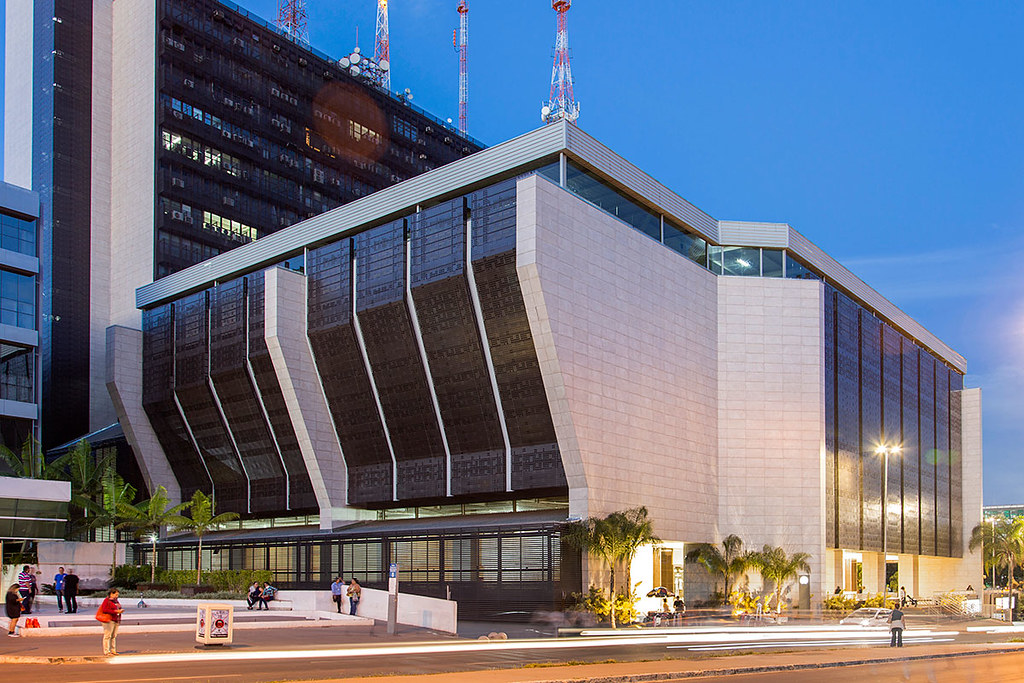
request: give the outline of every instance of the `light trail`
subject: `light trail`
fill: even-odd
[[[135,664],[228,661],[315,659],[350,657],[396,656],[424,654],[449,654],[494,651],[547,650],[659,645],[736,647],[736,643],[754,643],[761,647],[778,647],[780,642],[805,642],[825,640],[836,640],[848,645],[881,639],[880,631],[858,631],[832,630],[826,631],[761,629],[761,632],[745,632],[727,633],[717,632],[634,634],[616,637],[603,637],[493,641],[424,642],[387,646],[358,646],[324,649],[312,649],[269,651],[201,651],[161,654],[116,656],[107,661],[111,664]],[[941,632],[926,630],[917,630],[906,633],[904,637],[917,639],[942,636],[956,636],[957,632]]]
[[[697,647],[681,646],[670,646],[666,649],[685,649],[696,652],[701,651],[715,651],[761,649],[784,647],[821,647],[851,645],[851,641],[835,640],[824,640],[820,641],[784,641],[757,643],[739,643]],[[916,644],[927,643],[954,642],[955,638],[916,638],[909,642]],[[856,644],[881,645],[887,645],[891,642],[890,638],[882,638],[873,640],[860,641]]]

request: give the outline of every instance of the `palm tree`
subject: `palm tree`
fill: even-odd
[[[610,572],[610,618],[612,627],[616,628],[615,593],[615,570],[617,562],[625,562],[626,569],[627,594],[631,594],[629,566],[639,547],[645,544],[660,542],[653,532],[653,524],[649,518],[647,509],[643,506],[622,511],[615,512],[603,518],[594,517],[570,523],[563,531],[563,537],[568,544],[598,558],[608,564]]]
[[[187,530],[195,534],[198,539],[197,568],[197,578],[196,585],[200,585],[202,568],[202,539],[204,535],[215,529],[221,524],[238,519],[239,515],[234,512],[230,512],[214,515],[214,501],[201,491],[197,489],[188,505],[190,509],[190,517],[182,517],[180,521],[172,522],[174,530]]]
[[[51,463],[48,467],[65,475],[71,483],[72,494],[70,503],[72,508],[81,511],[85,528],[93,529],[98,527],[89,521],[89,516],[102,513],[105,490],[105,480],[115,468],[113,451],[106,451],[94,456],[91,446],[87,440],[82,439],[65,454]]]
[[[788,556],[783,548],[770,546],[766,544],[760,552],[754,553],[750,557],[751,565],[759,570],[762,578],[773,582],[774,588],[776,611],[781,611],[781,596],[784,583],[790,579],[795,577],[801,572],[810,572],[810,567],[807,561],[810,557],[809,553],[798,552]]]
[[[46,464],[44,456],[39,443],[34,437],[30,436],[24,441],[20,453],[15,453],[5,445],[0,444],[0,457],[12,471],[13,476],[23,478],[48,479],[55,479],[57,472]]]
[[[982,546],[985,565],[993,571],[993,588],[995,588],[995,570],[1004,566],[1008,567],[1007,589],[1012,592],[1014,571],[1024,555],[1024,518],[1015,518],[1009,519],[1002,518],[992,521],[983,521],[973,528],[969,545],[969,549],[973,551]]]
[[[631,564],[639,548],[645,545],[661,542],[659,538],[654,534],[652,521],[648,516],[647,507],[641,506],[610,514],[607,519],[611,530],[612,554],[615,561],[623,563],[625,570],[625,574],[627,595],[631,595],[633,587],[631,583]]]
[[[697,544],[686,556],[686,560],[700,564],[713,576],[722,576],[724,580],[724,597],[728,601],[733,577],[738,577],[745,573],[750,566],[751,554],[743,551],[743,539],[733,534],[724,538],[721,544],[721,550],[717,545],[705,543]]]
[[[113,579],[116,568],[117,544],[117,530],[130,526],[131,522],[123,513],[125,506],[130,506],[136,496],[136,489],[130,484],[124,481],[116,472],[110,469],[104,477],[102,483],[101,503],[89,519],[90,527],[95,528],[111,527],[114,531],[112,557],[111,576]]]
[[[118,506],[118,510],[123,517],[125,526],[134,529],[140,536],[148,531],[152,545],[151,566],[151,583],[155,583],[155,570],[157,562],[156,544],[159,533],[163,526],[179,524],[186,519],[179,514],[190,506],[191,502],[182,503],[169,508],[170,502],[165,487],[159,486],[150,499],[134,505],[126,502]]]

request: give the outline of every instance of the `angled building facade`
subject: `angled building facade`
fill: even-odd
[[[577,551],[563,547],[559,529],[567,521],[646,504],[662,542],[640,554],[633,568],[641,590],[671,585],[695,601],[709,592],[701,573],[683,561],[687,545],[737,534],[753,547],[768,543],[811,554],[811,592],[820,597],[838,586],[880,591],[892,570],[915,596],[979,580],[980,558],[967,550],[965,532],[980,520],[980,391],[963,389],[964,359],[788,225],[715,220],[570,123],[543,128],[348,204],[138,289],[142,329],[109,328],[115,371],[110,384],[152,483],[170,482],[183,497],[202,489],[265,530],[233,531],[205,543],[213,563],[275,569],[281,583],[313,586],[342,573],[382,586],[389,561],[399,561],[405,587],[461,600],[463,615],[561,603],[590,577]],[[189,566],[195,541],[173,537],[161,545],[161,563]]]

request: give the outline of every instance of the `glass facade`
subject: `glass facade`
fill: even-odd
[[[235,6],[208,0],[169,0],[158,4],[157,190],[162,210],[157,214],[157,278],[481,149],[481,145],[408,103],[348,74],[335,60],[280,35],[278,30]]]
[[[36,220],[26,220],[11,215],[0,213],[0,248],[32,256],[36,256]]]
[[[578,590],[581,577],[578,552],[563,548],[558,524],[516,523],[506,522],[499,526],[469,524],[457,529],[423,532],[382,528],[376,533],[355,530],[325,538],[308,533],[267,540],[248,539],[244,547],[207,538],[203,544],[203,567],[215,570],[269,570],[275,587],[287,589],[321,589],[336,577],[355,578],[366,588],[386,589],[389,563],[398,563],[402,592],[457,600],[460,618],[494,618],[503,613],[541,609],[563,608],[570,592]],[[195,568],[197,545],[193,542],[177,542],[172,539],[157,547],[161,566],[187,570]],[[134,547],[141,563],[148,563],[152,551],[147,543]]]
[[[963,534],[959,492],[962,485],[959,451],[961,415],[958,391],[963,388],[962,375],[832,286],[826,286],[824,321],[825,326],[826,536],[827,547],[880,552],[888,552],[960,557]],[[899,454],[880,455],[880,446],[899,447]]]
[[[28,329],[36,329],[36,277],[31,275],[25,275],[8,271],[0,271],[0,323]]]
[[[35,399],[34,370],[36,355],[35,349],[0,343],[0,399],[32,403]]]
[[[636,202],[628,198],[622,193],[614,189],[591,172],[571,162],[567,167],[566,186],[569,190],[630,225],[637,230],[656,240],[661,242],[661,225],[660,216],[649,211]]]
[[[664,244],[688,259],[718,275],[730,276],[781,277],[800,279],[823,279],[819,275],[782,249],[741,246],[726,246],[712,245],[690,229],[676,224],[671,220],[642,206],[590,171],[573,162],[567,162],[566,189],[626,223],[635,229]],[[536,171],[559,184],[559,165],[555,162]]]

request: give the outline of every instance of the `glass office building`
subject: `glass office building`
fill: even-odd
[[[43,286],[40,351],[44,446],[50,448],[112,425],[117,416],[106,390],[106,328],[112,324],[139,325],[131,294],[138,286],[480,149],[481,145],[397,95],[384,91],[340,66],[338,61],[287,35],[237,5],[209,0],[145,0],[126,3],[37,0],[6,3],[5,180],[40,194],[40,264]]]

